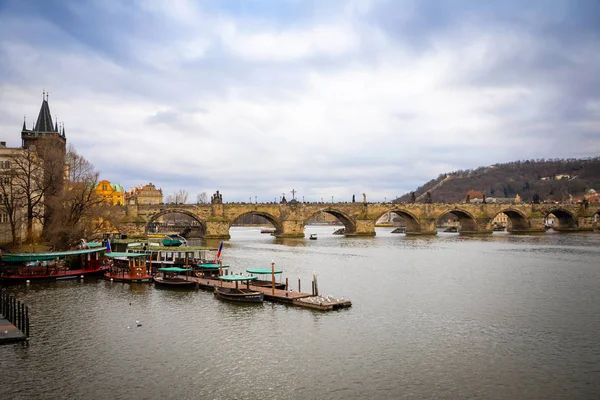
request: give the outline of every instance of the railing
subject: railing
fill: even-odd
[[[0,314],[14,325],[24,334],[26,338],[29,338],[30,329],[29,312],[28,306],[27,306],[19,301],[14,297],[5,292],[0,292]]]

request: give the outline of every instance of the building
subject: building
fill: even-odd
[[[123,187],[119,184],[112,184],[107,180],[103,180],[99,182],[94,190],[95,194],[102,198],[105,203],[112,205],[125,205],[125,193]]]
[[[126,204],[131,205],[154,205],[163,203],[163,196],[162,189],[158,189],[151,183],[147,184],[149,185],[139,186],[135,188],[131,188],[125,195],[125,200]]]

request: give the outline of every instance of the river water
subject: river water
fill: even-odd
[[[272,259],[295,290],[300,277],[303,291],[309,291],[313,272],[317,273],[320,293],[351,299],[353,307],[335,312],[321,312],[268,303],[256,306],[243,306],[221,302],[205,291],[178,292],[155,289],[151,284],[130,285],[91,279],[9,288],[31,311],[31,338],[28,346],[20,344],[0,346],[0,399],[390,399],[599,399],[600,389],[600,234],[544,234],[533,236],[514,236],[503,232],[479,238],[440,233],[437,237],[409,237],[390,233],[391,229],[379,228],[375,238],[349,238],[332,235],[333,227],[306,227],[307,239],[281,239],[259,233],[259,228],[233,228],[222,257],[234,272],[251,267],[269,267]],[[318,233],[317,241],[308,240],[308,233]]]

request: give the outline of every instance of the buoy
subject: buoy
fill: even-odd
[[[139,327],[143,325],[138,321],[136,321],[136,325]]]

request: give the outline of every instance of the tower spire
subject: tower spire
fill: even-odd
[[[57,132],[58,132],[58,129],[57,116],[55,116],[55,126],[54,131]]]
[[[26,116],[24,115],[23,129],[21,130],[25,131],[26,129]]]

